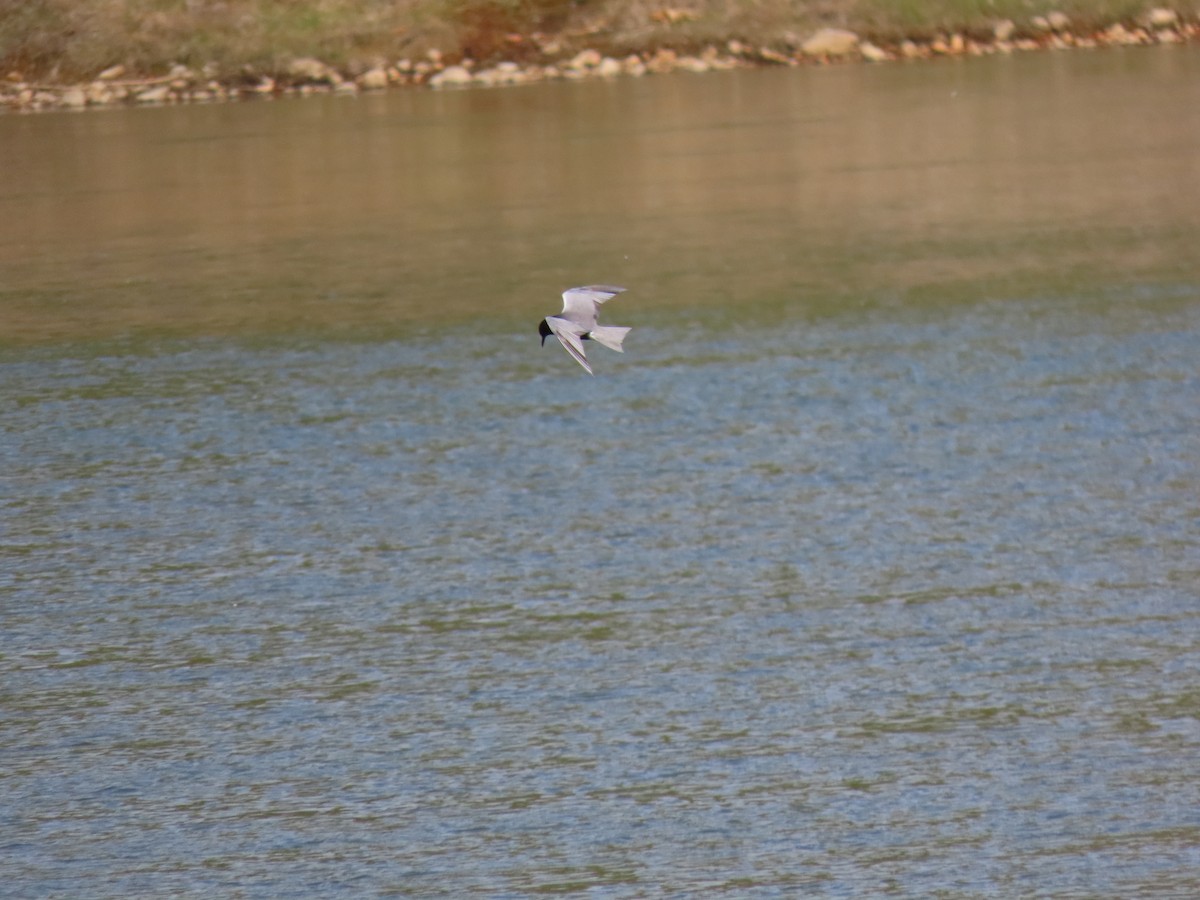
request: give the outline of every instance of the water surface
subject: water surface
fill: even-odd
[[[9,896],[846,896],[1186,896],[1200,891],[1200,691],[1200,396],[1196,197],[1196,54],[1166,49],[940,65],[741,73],[498,91],[0,118],[4,146],[23,176],[6,182],[0,253],[5,344],[0,359],[0,846]],[[604,315],[634,328],[624,356],[593,349],[596,379],[535,335],[559,288],[589,280],[630,284]]]

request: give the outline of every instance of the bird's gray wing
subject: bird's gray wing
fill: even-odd
[[[569,354],[590,374],[594,374],[591,366],[586,358],[580,336],[581,332],[577,323],[557,317],[547,317],[546,321],[551,331],[557,338]]]
[[[585,331],[590,330],[595,323],[598,313],[596,306],[627,290],[622,287],[607,285],[592,285],[572,288],[563,293],[564,306],[562,316],[570,320],[579,322],[586,326]]]

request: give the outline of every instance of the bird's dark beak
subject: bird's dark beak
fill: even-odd
[[[541,337],[541,346],[544,346],[545,339],[552,333],[545,319],[543,319],[539,324],[539,333]]]

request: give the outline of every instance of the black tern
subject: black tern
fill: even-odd
[[[584,352],[582,341],[593,340],[617,352],[623,352],[622,341],[631,329],[627,327],[598,325],[599,306],[627,289],[622,287],[607,285],[593,285],[571,288],[563,293],[564,307],[558,316],[548,316],[538,325],[543,347],[546,338],[553,334],[571,356],[590,374],[594,374]]]

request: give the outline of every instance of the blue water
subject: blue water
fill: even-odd
[[[394,91],[372,96],[1,118],[0,347],[0,897],[742,896],[1200,896],[1200,279],[1196,193],[1198,55],[1181,47],[888,66],[827,66],[459,92]],[[624,355],[590,347],[595,379],[535,332],[564,287],[595,281],[627,285],[603,321],[633,327]]]
[[[537,348],[536,320],[493,335],[455,328],[380,340],[166,340],[12,350],[0,365],[0,746],[0,843],[7,896],[495,896],[587,892],[594,896],[1187,895],[1200,891],[1200,789],[1194,776],[1200,740],[1200,369],[1200,295],[1186,287],[762,317],[700,317],[680,328],[635,288],[605,309],[612,321],[635,326],[622,357],[594,347],[595,379],[555,347]]]

